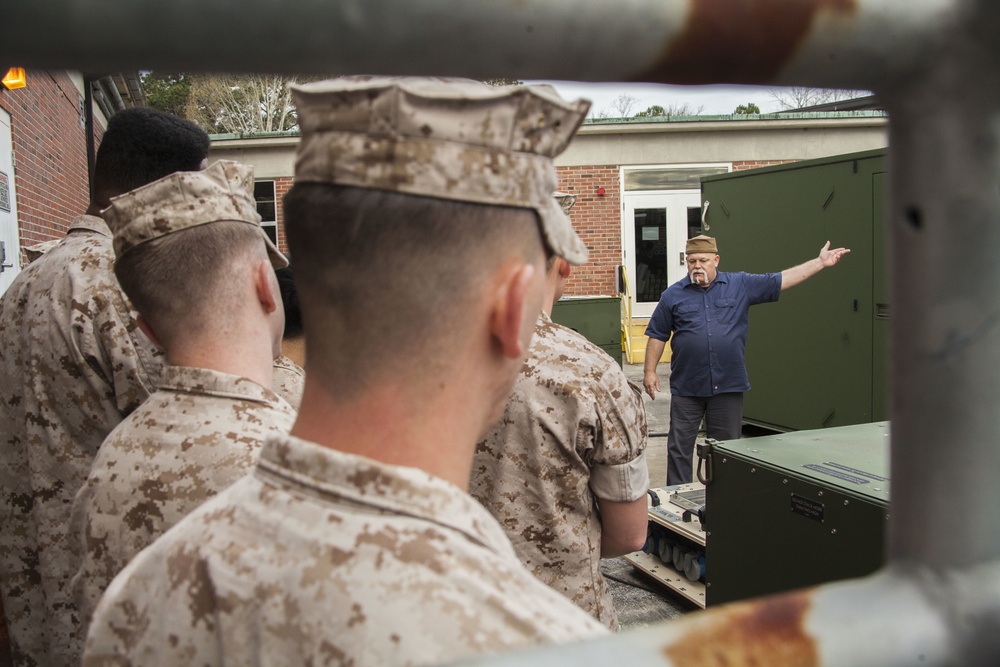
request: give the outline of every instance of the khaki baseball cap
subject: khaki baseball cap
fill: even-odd
[[[158,180],[111,199],[111,205],[100,213],[114,234],[114,247],[117,258],[139,245],[171,233],[202,225],[224,221],[244,222],[259,229],[274,268],[282,268],[288,265],[287,259],[278,250],[261,227],[261,217],[257,212],[253,192],[253,167],[232,161],[220,160],[202,171],[176,172]]]
[[[685,254],[705,253],[718,254],[716,239],[705,235],[699,235],[687,240]]]
[[[295,182],[328,183],[476,203],[534,209],[540,217],[543,236],[551,251],[576,265],[586,262],[588,251],[554,196],[557,180],[553,158],[565,149],[591,107],[589,100],[565,101],[549,86],[491,86],[474,80],[433,78],[352,76],[292,86],[301,134],[295,170]]]

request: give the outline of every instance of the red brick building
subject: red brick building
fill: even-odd
[[[77,73],[62,71],[27,70],[25,87],[10,89],[0,85],[0,240],[3,244],[3,270],[0,274],[0,293],[4,290],[26,261],[24,249],[37,243],[62,237],[72,219],[86,210],[89,199],[89,181],[87,128],[92,128],[93,147],[99,144],[106,122],[106,117],[118,109],[143,103],[136,74],[110,76],[90,83]],[[89,84],[91,88],[89,114],[86,90]]]

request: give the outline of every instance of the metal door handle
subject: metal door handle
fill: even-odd
[[[13,265],[5,263],[6,261],[6,252],[5,243],[2,241],[0,241],[0,274],[7,268],[13,268]]]

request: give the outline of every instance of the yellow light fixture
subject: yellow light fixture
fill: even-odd
[[[24,68],[13,67],[15,68],[10,68],[2,80],[2,83],[7,89],[12,90],[22,88],[26,86],[26,76]]]

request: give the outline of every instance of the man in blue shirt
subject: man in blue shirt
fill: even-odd
[[[707,437],[721,440],[736,439],[741,435],[743,393],[750,388],[744,361],[744,353],[748,330],[748,312],[751,305],[776,301],[781,291],[799,284],[825,268],[835,265],[850,250],[843,248],[831,249],[828,241],[817,257],[780,273],[759,274],[718,272],[719,258],[715,239],[702,235],[688,240],[686,248],[688,275],[664,291],[645,332],[648,337],[644,366],[644,388],[654,401],[661,387],[655,368],[672,333],[670,430],[668,436],[668,485],[687,483],[692,479],[693,448],[701,422],[705,418]]]

